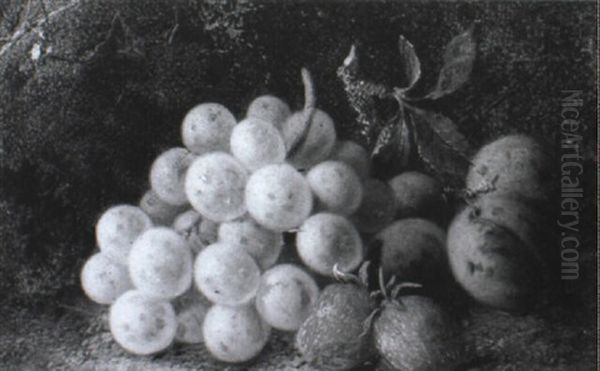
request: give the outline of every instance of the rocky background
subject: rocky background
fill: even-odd
[[[596,135],[597,69],[596,8],[594,2],[345,2],[279,2],[164,0],[1,0],[0,9],[0,312],[5,320],[0,327],[0,363],[16,369],[150,369],[219,369],[225,366],[211,362],[202,348],[178,348],[152,358],[130,358],[111,342],[99,308],[82,299],[77,276],[84,260],[95,249],[93,225],[104,209],[115,203],[136,203],[147,186],[147,173],[154,156],[179,142],[179,125],[187,110],[201,101],[221,101],[239,118],[252,98],[267,92],[278,95],[300,109],[304,97],[298,70],[304,65],[312,72],[317,87],[318,105],[332,115],[343,138],[357,138],[352,123],[355,118],[335,73],[354,42],[364,55],[363,70],[375,80],[395,85],[399,75],[397,39],[401,33],[414,44],[425,73],[419,87],[423,92],[435,83],[445,43],[477,21],[478,56],[471,80],[462,90],[430,107],[451,117],[476,148],[503,133],[526,132],[559,149],[562,89],[575,89],[584,91],[580,120],[588,126],[584,129],[585,203],[581,216],[582,238],[579,280],[557,282],[547,308],[525,316],[514,316],[474,306],[467,326],[473,357],[465,361],[464,370],[593,370],[596,359]],[[258,361],[239,369],[306,369],[294,355],[289,336],[278,334]]]

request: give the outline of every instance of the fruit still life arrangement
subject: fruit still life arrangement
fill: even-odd
[[[504,135],[472,153],[472,146],[448,117],[425,109],[425,104],[455,92],[470,78],[476,48],[472,28],[449,41],[436,87],[419,98],[412,92],[421,75],[420,62],[411,43],[404,37],[398,38],[406,86],[390,88],[361,77],[358,47],[354,47],[337,72],[358,119],[353,124],[361,134],[361,141],[339,138],[332,114],[319,109],[314,85],[308,69],[300,71],[305,92],[304,107],[294,111],[282,98],[262,94],[247,104],[245,116],[238,120],[223,104],[205,101],[190,109],[181,123],[182,144],[160,153],[149,168],[149,188],[137,205],[119,204],[104,210],[95,227],[98,251],[87,260],[81,272],[81,285],[89,299],[109,307],[109,328],[114,341],[128,352],[140,356],[160,353],[176,344],[202,344],[216,360],[227,363],[246,363],[260,354],[274,331],[295,333],[294,346],[304,363],[321,370],[381,369],[386,370],[455,370],[467,359],[459,315],[448,297],[459,292],[482,305],[515,313],[526,312],[542,302],[549,269],[539,232],[545,228],[542,206],[550,196],[551,162],[541,143],[524,134]],[[392,102],[393,114],[381,114],[380,102]]]

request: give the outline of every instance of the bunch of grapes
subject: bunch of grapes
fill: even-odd
[[[364,148],[355,142],[338,139],[332,118],[314,105],[314,94],[309,74],[303,70],[307,104],[295,113],[282,99],[269,95],[260,96],[249,104],[245,117],[238,122],[228,108],[216,103],[202,103],[190,110],[184,118],[181,128],[183,146],[171,148],[158,156],[150,168],[150,188],[136,205],[117,205],[106,210],[96,224],[96,238],[99,251],[86,262],[81,273],[82,286],[88,297],[98,303],[110,306],[110,330],[116,342],[130,353],[145,355],[162,351],[174,343],[203,343],[214,357],[225,362],[244,362],[258,355],[267,342],[272,330],[297,331],[313,309],[320,291],[315,278],[334,277],[334,267],[345,272],[356,270],[366,254],[366,238],[391,224],[397,213],[397,197],[392,184],[370,177],[370,159]],[[284,233],[295,238],[295,247],[284,246]]]

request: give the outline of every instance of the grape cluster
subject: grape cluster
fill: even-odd
[[[333,120],[327,113],[314,107],[293,112],[283,100],[266,94],[251,102],[243,119],[238,122],[228,108],[216,103],[202,103],[190,110],[184,118],[181,129],[183,147],[174,147],[158,155],[150,169],[150,188],[136,205],[117,205],[106,210],[96,225],[98,252],[87,261],[81,273],[82,286],[88,297],[99,304],[110,304],[110,329],[116,342],[131,353],[145,355],[162,351],[174,343],[203,343],[214,357],[225,362],[244,362],[258,355],[267,342],[272,330],[297,331],[308,316],[319,296],[318,276],[333,277],[334,268],[347,272],[357,269],[366,254],[365,237],[389,225],[395,217],[396,194],[390,184],[369,177],[370,159],[363,147],[354,142],[337,138]],[[296,254],[284,250],[285,234],[295,237]],[[292,258],[281,259],[282,251]]]

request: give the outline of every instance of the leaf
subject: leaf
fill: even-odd
[[[408,165],[412,151],[412,134],[405,119],[404,110],[401,110],[398,115],[389,121],[378,134],[377,140],[371,154],[372,158],[382,165],[382,167],[389,166],[396,168],[403,169]]]
[[[452,93],[459,89],[469,80],[476,55],[476,43],[473,36],[474,26],[471,26],[468,30],[452,39],[446,47],[443,58],[444,64],[440,71],[436,87],[424,98],[431,99],[437,99]]]
[[[421,74],[421,66],[420,61],[417,55],[413,45],[402,35],[400,35],[398,44],[402,65],[404,72],[404,77],[408,84],[407,86],[399,89],[401,92],[406,93],[417,83],[420,78]]]
[[[458,154],[465,158],[469,159],[471,157],[472,147],[470,143],[460,131],[455,123],[447,117],[439,113],[425,110],[407,104],[405,106],[416,115],[417,120],[432,130],[440,139],[444,143]]]
[[[407,119],[414,129],[414,140],[417,153],[421,159],[430,169],[450,182],[454,185],[461,185],[469,167],[470,163],[471,146],[467,140],[459,131],[456,125],[448,118],[440,114],[418,109],[411,106],[406,106],[409,110],[406,115]]]

